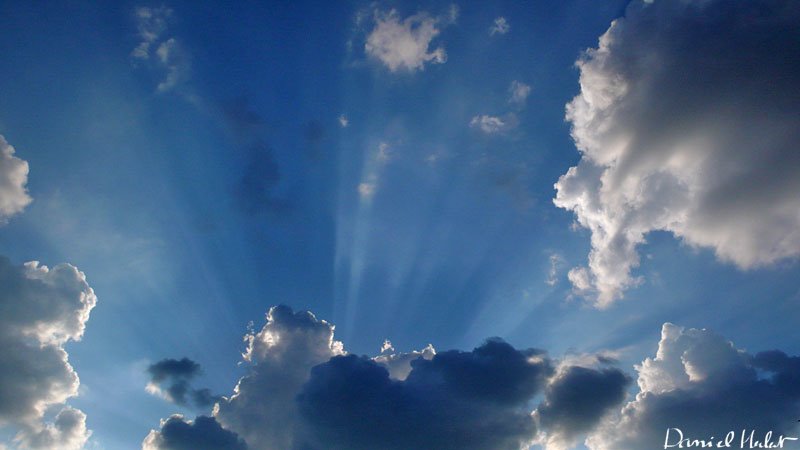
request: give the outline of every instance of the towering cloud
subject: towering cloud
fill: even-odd
[[[639,391],[635,400],[627,404],[617,416],[606,421],[586,442],[592,450],[636,450],[644,448],[660,448],[664,445],[668,428],[680,429],[684,436],[696,439],[724,438],[729,431],[736,433],[734,445],[740,446],[743,429],[747,438],[752,430],[756,440],[763,440],[767,431],[773,431],[775,442],[779,436],[798,432],[797,419],[800,409],[800,357],[790,357],[779,351],[769,351],[752,355],[735,347],[731,342],[708,330],[684,329],[668,323],[663,326],[656,358],[647,358],[637,367]],[[677,442],[677,434],[673,433],[672,444]]]
[[[79,379],[69,362],[64,346],[67,342],[80,340],[90,313],[96,302],[95,294],[86,281],[84,274],[69,264],[61,264],[51,269],[36,262],[30,262],[20,266],[12,265],[7,259],[0,257],[0,362],[0,426],[11,425],[19,431],[15,439],[21,448],[38,449],[80,449],[89,437],[85,422],[85,416],[81,411],[65,406],[52,423],[44,423],[44,415],[50,409],[64,404],[67,399],[77,394]]]
[[[800,79],[800,8],[791,0],[759,0],[739,2],[720,0],[631,2],[625,17],[615,21],[599,41],[579,62],[581,92],[566,108],[573,138],[583,158],[557,181],[555,205],[575,212],[578,223],[592,232],[588,267],[574,268],[569,275],[577,291],[594,299],[599,307],[607,306],[641,280],[630,273],[640,263],[636,247],[645,241],[648,231],[667,230],[690,245],[712,249],[720,259],[746,269],[800,256],[800,150],[800,92],[796,87]]]
[[[266,323],[260,332],[245,336],[248,346],[244,357],[251,365],[249,374],[239,380],[232,396],[219,402],[215,410],[215,416],[224,427],[234,431],[244,438],[251,448],[270,450],[283,450],[291,448],[294,433],[298,418],[294,398],[308,378],[312,367],[327,361],[333,356],[344,354],[342,343],[333,339],[334,326],[318,318],[309,312],[294,312],[286,306],[277,306],[269,310]]]
[[[15,149],[0,134],[0,225],[5,224],[11,216],[21,212],[32,200],[27,193],[26,186],[29,168],[27,162],[15,156]]]
[[[441,20],[423,12],[413,15],[401,20],[396,10],[385,12],[375,11],[374,16],[375,25],[372,31],[368,34],[364,48],[367,55],[380,61],[392,72],[403,70],[410,72],[424,69],[426,63],[443,64],[447,58],[444,48],[440,46],[434,49],[429,49],[433,40],[440,32]]]

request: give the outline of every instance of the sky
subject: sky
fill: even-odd
[[[434,1],[254,2],[0,2],[0,312],[0,449],[255,449],[259,450],[384,449],[594,450],[662,448],[679,437],[721,440],[730,430],[799,437],[800,409],[800,110],[800,4],[790,0],[597,0],[456,2]]]

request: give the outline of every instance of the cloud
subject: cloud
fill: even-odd
[[[146,437],[142,445],[142,450],[244,450],[248,448],[245,442],[234,433],[222,428],[214,417],[200,416],[193,421],[187,421],[180,415],[174,415],[161,422],[160,430],[151,430],[150,434]]]
[[[392,9],[387,13],[375,11],[374,16],[375,26],[366,38],[365,53],[381,62],[392,72],[403,70],[410,72],[424,69],[426,63],[441,64],[446,62],[447,56],[444,48],[440,46],[433,50],[429,49],[432,41],[440,32],[439,26],[440,20],[431,16],[424,12],[413,15],[401,20],[396,10]]]
[[[800,407],[800,357],[790,357],[779,351],[771,351],[752,355],[735,347],[731,342],[708,330],[686,329],[667,323],[662,328],[661,338],[655,358],[647,358],[637,367],[639,392],[634,400],[626,405],[617,416],[609,418],[587,439],[586,444],[591,450],[635,450],[663,446],[668,428],[679,428],[685,436],[695,439],[724,438],[729,431],[736,433],[735,446],[740,444],[741,430],[755,430],[756,439],[763,439],[766,432],[771,430],[776,437],[797,431],[797,414]]]
[[[510,25],[504,17],[499,17],[494,20],[493,25],[489,29],[489,35],[492,36],[497,35],[495,34],[504,35],[510,31]]]
[[[15,149],[0,134],[0,225],[5,224],[10,217],[21,212],[32,200],[28,194],[26,187],[29,169],[27,162],[15,156]]]
[[[509,89],[509,103],[513,104],[519,107],[523,107],[527,99],[531,92],[531,87],[525,83],[515,80],[510,83]]]
[[[46,423],[31,430],[27,430],[19,434],[16,438],[20,448],[25,449],[60,450],[70,450],[83,449],[91,433],[86,426],[86,416],[81,410],[66,406],[56,415],[53,423]]]
[[[371,359],[382,366],[388,371],[391,378],[399,380],[405,380],[412,369],[412,362],[420,358],[430,360],[436,355],[436,351],[430,343],[420,351],[415,350],[407,353],[398,352],[392,347],[391,342],[387,340],[382,347],[380,355]]]
[[[190,61],[189,54],[183,50],[179,42],[173,37],[163,38],[168,29],[168,23],[173,11],[169,8],[163,6],[158,8],[140,7],[135,10],[134,17],[138,33],[141,40],[131,53],[135,65],[146,63],[152,68],[164,73],[164,79],[157,84],[157,92],[163,92],[173,90],[187,79],[190,69]]]
[[[365,202],[370,202],[378,190],[382,173],[387,164],[392,160],[394,153],[390,145],[386,142],[380,142],[369,154],[366,161],[361,181],[358,185],[357,188],[360,199]]]
[[[188,54],[184,51],[178,42],[175,38],[170,38],[159,45],[156,53],[160,64],[162,68],[166,73],[164,79],[158,84],[157,89],[160,92],[168,91],[174,88],[187,78],[190,66]]]
[[[578,165],[569,169],[556,183],[555,205],[575,212],[579,224],[592,232],[588,267],[570,272],[570,278],[581,283],[575,288],[604,308],[641,281],[630,273],[639,263],[637,247],[651,230],[665,230],[693,246],[711,248],[720,259],[745,270],[800,256],[800,151],[800,98],[796,87],[800,80],[799,9],[789,0],[760,0],[748,2],[698,1],[631,3],[624,18],[616,20],[601,37],[598,48],[589,50],[579,61],[581,93],[567,105],[567,118],[572,126],[572,136],[582,156]]]
[[[614,408],[619,407],[626,397],[626,389],[631,380],[627,375],[615,368],[605,368],[599,369],[577,366],[566,366],[555,378],[550,381],[546,390],[544,403],[535,411],[539,424],[546,432],[541,440],[548,450],[559,450],[572,448]]]
[[[172,10],[163,6],[158,8],[140,7],[135,10],[134,15],[139,36],[141,41],[131,53],[134,58],[142,60],[146,60],[150,58],[151,52],[153,45],[167,29],[167,21],[172,14]]]
[[[412,369],[406,380],[393,380],[386,369],[371,359],[352,355],[336,357],[312,370],[311,378],[297,398],[305,427],[299,436],[303,441],[299,448],[318,449],[397,449],[420,448],[455,449],[521,449],[532,440],[535,430],[534,421],[525,406],[540,390],[551,371],[550,363],[536,350],[517,350],[500,340],[490,340],[471,352],[451,351],[438,353],[430,360],[420,358],[411,363]]]
[[[546,280],[546,284],[550,286],[554,286],[558,283],[559,277],[559,273],[565,262],[563,258],[560,254],[556,253],[552,253],[548,258],[549,264],[549,268],[548,275]]]
[[[270,308],[262,330],[244,336],[248,347],[243,355],[249,372],[239,380],[230,398],[220,398],[211,417],[198,417],[193,423],[180,416],[172,416],[149,434],[142,445],[144,450],[230,447],[201,447],[198,442],[211,442],[202,436],[213,435],[237,449],[243,445],[261,450],[368,449],[417,448],[503,450],[521,450],[538,439],[549,444],[582,438],[609,411],[620,407],[629,378],[609,365],[614,361],[601,355],[583,355],[554,362],[542,349],[519,350],[495,337],[473,350],[436,352],[432,346],[408,353],[397,352],[387,340],[376,357],[347,355],[341,342],[334,340],[334,326],[308,312],[295,312],[283,305]],[[180,361],[158,366],[171,368],[154,372],[196,374],[196,365]],[[532,403],[543,396],[544,400],[534,413]],[[775,364],[786,364],[775,358]]]
[[[333,356],[344,354],[343,345],[333,339],[333,325],[318,319],[309,312],[294,312],[286,306],[275,306],[268,311],[266,324],[258,333],[248,334],[245,338],[248,345],[244,358],[250,365],[248,374],[239,380],[232,396],[219,402],[215,409],[214,415],[225,428],[234,431],[244,438],[250,447],[262,450],[285,450],[291,448],[298,416],[294,398],[308,378],[312,367],[327,361]]]
[[[45,423],[45,413],[63,404],[78,393],[79,379],[69,362],[64,346],[67,342],[80,340],[90,313],[96,303],[96,296],[86,281],[84,274],[70,264],[60,264],[51,269],[34,261],[20,266],[12,265],[6,258],[0,257],[0,357],[3,363],[0,367],[0,426],[11,426],[17,430],[15,440],[22,448],[37,449],[79,449],[88,440],[90,433],[86,428],[84,413],[73,408],[63,407],[53,423]]]
[[[347,128],[349,125],[349,120],[347,116],[343,114],[342,114],[338,117],[338,121],[341,127],[343,128]]]
[[[501,134],[511,129],[516,127],[517,123],[516,117],[512,112],[502,117],[487,115],[478,115],[473,117],[470,122],[470,127],[477,129],[486,134]]]
[[[151,378],[147,386],[147,391],[153,394],[161,396],[167,400],[181,406],[187,406],[191,404],[199,408],[205,408],[213,405],[220,398],[210,393],[209,389],[196,389],[191,387],[191,381],[202,372],[201,365],[187,358],[177,359],[164,359],[149,366],[147,371]]]
[[[289,205],[286,200],[278,197],[275,192],[281,179],[279,166],[274,157],[272,147],[260,140],[246,149],[246,161],[243,173],[235,188],[235,201],[242,211],[249,214],[255,214],[263,212],[282,212],[288,210]]]

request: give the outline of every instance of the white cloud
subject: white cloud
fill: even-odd
[[[800,256],[800,151],[800,102],[795,94],[800,76],[800,48],[786,30],[800,26],[800,10],[785,3],[706,1],[631,3],[624,18],[615,21],[594,48],[579,61],[581,93],[567,106],[567,119],[572,123],[572,136],[583,158],[557,181],[555,205],[575,212],[579,224],[592,232],[588,267],[570,270],[570,277],[579,293],[593,299],[598,307],[607,306],[641,281],[630,272],[640,263],[637,247],[651,230],[667,230],[690,245],[712,249],[719,258],[745,270]]]
[[[28,194],[26,187],[29,169],[27,162],[15,156],[15,149],[0,134],[0,225],[5,224],[10,217],[21,212],[32,200]]]
[[[368,36],[365,45],[366,54],[379,60],[392,72],[403,70],[411,72],[424,69],[425,63],[443,64],[447,58],[444,48],[440,46],[432,50],[430,48],[432,40],[440,33],[439,20],[423,12],[413,15],[401,20],[396,10],[392,9],[387,14],[376,11],[374,16],[375,26]]]
[[[312,367],[344,352],[342,344],[333,338],[334,326],[317,318],[309,312],[293,312],[288,307],[278,306],[270,309],[264,326],[259,332],[245,336],[248,346],[243,358],[251,364],[250,373],[238,381],[232,396],[219,402],[215,408],[214,415],[223,427],[233,431],[246,440],[250,448],[269,450],[281,450],[291,448],[297,414],[294,399],[309,376]]]
[[[797,381],[800,377],[800,359],[775,350],[752,355],[735,347],[731,342],[708,330],[686,329],[667,323],[662,328],[661,338],[655,358],[647,358],[637,367],[639,391],[634,401],[627,404],[616,416],[610,417],[587,439],[586,445],[593,450],[632,450],[660,447],[664,444],[667,428],[680,428],[686,437],[707,439],[712,435],[722,440],[731,429],[737,434],[735,444],[739,446],[741,430],[754,430],[760,440],[768,430],[774,431],[776,441],[779,435],[798,431],[796,413],[800,404],[800,392],[797,388]]]
[[[390,161],[393,157],[393,152],[391,146],[385,142],[380,142],[375,149],[371,151],[366,162],[362,179],[357,188],[360,198],[364,201],[370,201],[374,196],[378,189],[381,174],[384,168]]]
[[[515,127],[517,123],[517,120],[514,114],[509,113],[502,117],[487,115],[478,115],[473,117],[470,122],[470,127],[475,128],[486,134],[501,134]]]
[[[167,29],[167,22],[172,13],[171,9],[162,6],[157,8],[143,7],[137,8],[134,13],[138,32],[141,41],[132,52],[132,56],[137,59],[146,60],[150,58],[151,50],[153,45]]]
[[[92,433],[86,428],[86,416],[81,410],[66,406],[55,417],[53,423],[47,423],[25,430],[18,435],[16,439],[21,449],[38,450],[82,450]]]
[[[502,35],[508,33],[510,30],[510,25],[507,21],[505,17],[499,17],[494,20],[493,24],[489,30],[489,35],[492,36],[498,34]]]
[[[436,355],[436,351],[430,343],[420,351],[415,350],[408,353],[398,352],[392,347],[390,341],[386,340],[381,348],[381,355],[371,358],[377,363],[385,367],[389,372],[389,376],[394,379],[401,380],[405,380],[412,369],[411,362],[421,358],[430,360]]]
[[[562,256],[557,253],[553,253],[548,257],[549,264],[549,268],[548,275],[546,280],[546,284],[550,286],[555,286],[558,282],[559,278],[559,274],[565,262]]]
[[[181,84],[188,76],[190,69],[190,62],[188,53],[183,50],[179,42],[173,37],[164,38],[168,28],[168,22],[173,10],[165,7],[154,8],[146,7],[138,7],[134,14],[140,39],[139,43],[134,49],[131,54],[135,61],[142,62],[147,62],[148,66],[164,74],[163,80],[158,83],[157,89],[160,93],[172,90]],[[151,58],[154,54],[155,58]]]
[[[82,448],[90,434],[85,425],[85,416],[81,411],[64,406],[52,424],[44,422],[45,413],[78,394],[79,379],[69,362],[64,346],[67,342],[81,340],[90,312],[96,303],[95,294],[86,281],[84,274],[69,264],[60,264],[51,269],[32,261],[20,266],[13,266],[7,259],[0,257],[0,357],[3,362],[0,372],[0,426],[9,425],[18,430],[15,439],[22,448],[71,450]]]
[[[343,114],[338,117],[338,121],[341,127],[344,128],[348,127],[349,125],[349,120],[347,116]]]
[[[531,87],[525,83],[515,80],[514,80],[509,87],[509,103],[519,106],[524,106],[527,99],[531,92]]]
[[[377,189],[377,185],[375,181],[365,182],[359,183],[358,188],[358,192],[361,198],[367,200],[371,199],[374,195]]]

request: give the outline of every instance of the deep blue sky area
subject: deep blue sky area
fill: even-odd
[[[83,272],[98,298],[81,340],[64,344],[81,384],[69,404],[83,411],[92,434],[86,449],[133,449],[171,413],[211,414],[211,407],[173,404],[147,392],[148,366],[161,359],[187,357],[203,367],[194,383],[227,397],[247,369],[241,364],[245,332],[262,328],[269,307],[282,304],[335,324],[335,336],[350,354],[375,356],[387,338],[397,351],[471,349],[496,336],[518,348],[541,348],[555,358],[610,351],[623,371],[635,379],[634,365],[655,354],[663,323],[715,331],[750,353],[777,348],[790,355],[800,354],[796,328],[800,318],[796,236],[775,225],[776,251],[737,253],[745,228],[731,228],[729,241],[700,233],[716,224],[692,206],[664,221],[624,208],[615,214],[611,200],[594,215],[556,206],[554,186],[570,167],[587,162],[569,131],[579,123],[565,117],[567,104],[598,81],[587,74],[618,68],[624,76],[637,77],[648,45],[661,45],[658,37],[643,39],[637,53],[589,68],[576,64],[619,17],[647,15],[648,2],[569,0],[562,1],[422,2],[0,2],[0,134],[29,166],[26,189],[33,201],[0,228],[0,253],[14,265],[34,260],[51,267],[66,261]],[[602,254],[600,232],[585,223],[621,223],[643,234],[634,251],[639,264],[618,266],[634,283],[614,285],[612,301],[603,303],[603,270],[590,265],[591,286],[582,288],[571,269],[586,266],[590,251]],[[368,47],[383,23],[401,25],[418,17],[409,29],[423,53],[377,53]],[[618,32],[614,56],[650,25],[629,21]],[[642,201],[669,212],[674,207],[642,182]],[[639,118],[632,101],[619,108],[631,124]],[[625,89],[644,89],[654,78],[643,76]],[[596,136],[598,156],[612,145]],[[796,206],[797,190],[785,200],[789,212]],[[665,128],[664,135],[647,128],[654,141],[675,130]],[[718,213],[734,223],[739,210]],[[694,180],[675,175],[691,191]],[[500,17],[508,28],[491,31]],[[724,130],[723,118],[708,128]],[[797,169],[797,158],[791,157],[786,167]],[[433,38],[418,35],[433,26]],[[635,135],[623,129],[614,139]],[[135,51],[146,43],[146,57]]]

